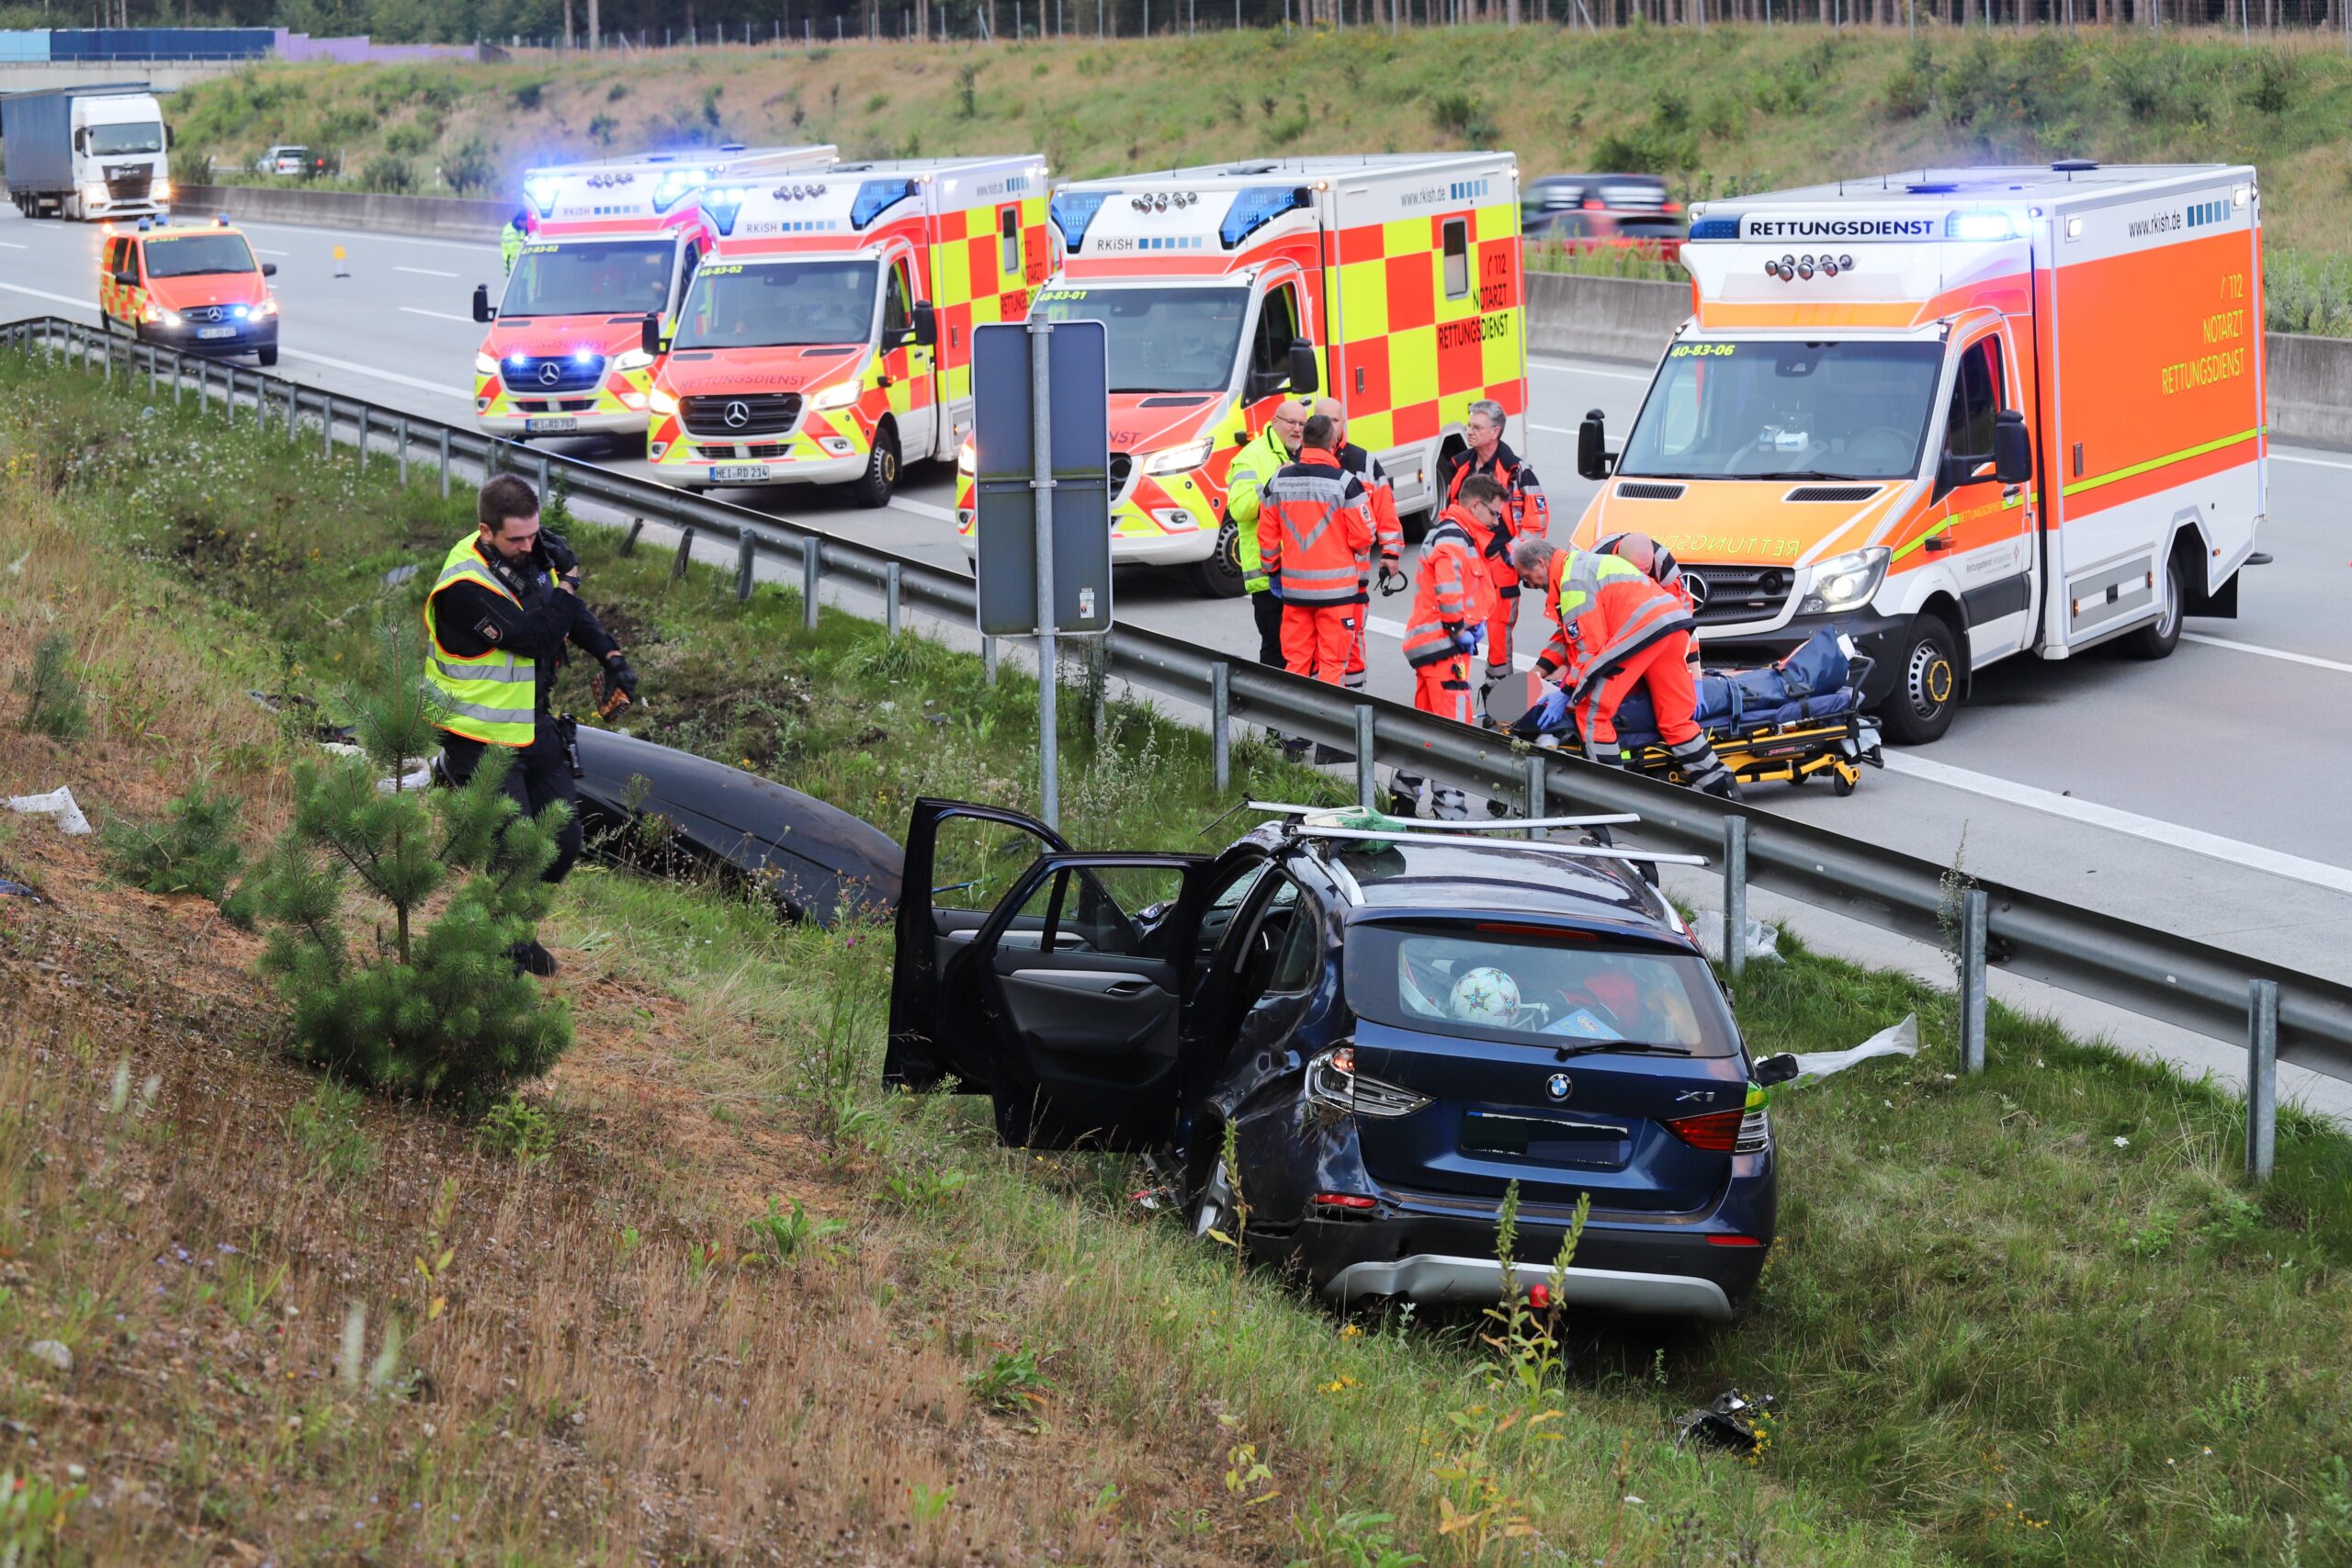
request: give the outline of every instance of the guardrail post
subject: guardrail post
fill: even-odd
[[[363,401],[358,406],[356,438],[356,469],[364,474],[367,467],[369,436],[372,423],[372,410],[370,405]]]
[[[111,373],[115,356],[113,340],[109,337],[102,344],[101,366],[103,385],[111,387]]]
[[[821,575],[821,547],[820,539],[813,534],[803,538],[801,552],[803,611],[804,629],[813,631],[819,626],[820,593]]]
[[[1220,795],[1227,790],[1230,781],[1230,717],[1229,663],[1218,660],[1210,666],[1210,706],[1213,778],[1215,789]]]
[[[450,472],[450,432],[445,427],[438,432],[437,447],[440,493],[443,499],[447,499],[451,493]]]
[[[884,578],[886,634],[893,639],[900,633],[900,608],[901,568],[899,562],[886,562]]]
[[[999,653],[998,639],[990,636],[983,636],[981,639],[981,655],[985,682],[992,687],[997,683],[999,670]]]
[[[681,529],[671,574],[673,581],[683,581],[686,575],[695,537],[695,527],[689,525]]]
[[[410,425],[406,416],[401,416],[395,423],[395,433],[398,448],[398,478],[400,483],[404,490],[409,480],[410,437]]]
[[[550,477],[549,459],[545,452],[540,452],[537,456],[537,489],[543,504],[548,492]]]
[[[1354,710],[1357,782],[1360,807],[1366,810],[1374,809],[1376,795],[1375,765],[1374,752],[1374,711],[1368,704],[1359,704]]]
[[[2274,1172],[2277,1104],[2277,1048],[2278,987],[2275,980],[2259,979],[2250,982],[2246,1168],[2249,1178],[2258,1182],[2267,1181]]]
[[[287,383],[287,423],[286,434],[289,446],[298,440],[300,434],[300,394],[298,385],[290,380]]]
[[[147,366],[149,373],[148,385],[148,401],[153,404],[160,389],[160,379],[159,358],[153,347],[150,344],[146,351]]]
[[[748,602],[753,597],[756,541],[750,533],[739,535],[738,547],[736,597],[739,602]]]
[[[1986,1066],[1986,964],[1989,916],[1989,895],[1979,887],[1963,891],[1961,940],[1960,1012],[1960,1052],[1962,1075],[1982,1075]]]
[[[618,553],[624,557],[632,556],[645,525],[643,517],[633,517],[620,544]]]
[[[175,351],[173,357],[174,373],[173,378],[174,404],[175,409],[183,407],[186,378],[185,366],[179,355]]]
[[[1724,931],[1722,958],[1726,973],[1736,978],[1744,973],[1746,958],[1744,936],[1746,920],[1748,822],[1743,816],[1727,817],[1724,824]]]
[[[322,456],[331,459],[334,448],[334,400],[331,394],[322,394]]]
[[[1532,818],[1539,818],[1546,815],[1548,795],[1546,758],[1541,751],[1532,751],[1524,759],[1523,769],[1526,815]],[[1532,829],[1527,831],[1531,840],[1548,837],[1546,829]]]

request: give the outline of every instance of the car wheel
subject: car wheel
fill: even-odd
[[[2160,565],[2157,593],[2162,609],[2156,622],[2138,629],[2120,640],[2124,650],[2134,658],[2153,660],[2168,657],[2177,646],[2185,615],[2185,583],[2178,556],[2167,556]]]
[[[1244,579],[1238,555],[1238,531],[1234,524],[1228,520],[1220,529],[1216,540],[1212,556],[1191,568],[1195,585],[1204,595],[1215,599],[1227,599],[1240,596],[1244,591]]]
[[[1960,701],[1960,668],[1956,640],[1948,624],[1940,616],[1924,613],[1914,618],[1911,631],[1895,663],[1894,685],[1883,705],[1882,715],[1889,738],[1906,745],[1932,743],[1949,729]]]
[[[887,423],[877,427],[865,470],[852,487],[853,497],[859,506],[870,509],[885,506],[892,497],[899,476],[900,456],[894,424]]]
[[[256,355],[257,363],[264,367],[274,367],[278,362],[278,350],[275,345],[258,349]]]

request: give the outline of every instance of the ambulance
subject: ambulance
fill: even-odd
[[[1876,661],[1864,690],[1893,740],[1924,744],[1945,733],[1975,671],[2016,655],[2059,660],[2109,641],[2149,660],[2170,653],[2188,615],[2230,616],[2267,505],[2262,264],[2258,180],[2251,166],[2116,166],[2070,160],[2041,167],[1930,170],[1697,205],[1681,258],[1693,281],[1694,314],[1674,335],[1623,443],[1612,457],[1598,412],[1578,429],[1578,471],[1604,484],[1573,534],[1577,543],[1634,530],[1664,541],[1681,561],[1710,663],[1779,654],[1826,626],[1847,633]]]
[[[261,367],[274,366],[278,360],[278,305],[266,280],[277,273],[274,263],[258,262],[245,236],[221,218],[209,222],[141,220],[135,225],[107,225],[101,233],[97,286],[99,310],[106,331],[207,356],[254,355]]]
[[[698,197],[703,223],[716,242],[686,296],[673,337],[646,328],[645,353],[663,356],[651,389],[648,457],[660,476],[686,489],[792,482],[848,483],[858,504],[876,508],[890,500],[903,462],[952,457],[972,422],[971,331],[976,324],[1020,321],[1050,265],[1046,229],[1046,172],[1043,158],[1028,155],[838,164],[820,171],[711,182]]]
[[[645,428],[655,356],[640,346],[644,320],[656,317],[665,332],[712,240],[695,197],[707,182],[732,177],[771,177],[831,164],[834,148],[811,146],[762,150],[725,147],[702,155],[657,154],[527,172],[523,187],[529,233],[494,309],[487,285],[476,286],[474,319],[491,326],[474,361],[476,419],[485,433],[507,438],[592,434],[640,434]]]
[[[1510,153],[1317,156],[1224,164],[1064,185],[1050,202],[1062,259],[1030,308],[1057,321],[1096,319],[1107,323],[1114,562],[1182,568],[1204,594],[1225,598],[1243,592],[1235,530],[1224,519],[1225,480],[1235,453],[1262,430],[1280,400],[1327,390],[1348,410],[1348,440],[1374,453],[1392,475],[1399,513],[1418,518],[1430,507],[1439,457],[1460,444],[1470,402],[1491,398],[1514,417],[1524,412],[1527,388],[1517,166]],[[962,453],[956,525],[966,552],[976,552],[972,455]]]

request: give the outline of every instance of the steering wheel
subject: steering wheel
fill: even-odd
[[[1901,462],[1910,454],[1914,442],[1913,435],[1891,425],[1880,424],[1867,427],[1849,444],[1849,456],[1859,461],[1866,459],[1882,467]]]

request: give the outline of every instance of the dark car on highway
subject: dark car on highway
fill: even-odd
[[[1527,183],[1521,190],[1522,234],[1526,241],[1556,243],[1575,251],[1613,246],[1635,247],[1670,260],[1687,235],[1683,207],[1671,199],[1664,178],[1649,175],[1550,175]]]
[[[1526,1285],[1544,1280],[1579,1198],[1592,1206],[1564,1292],[1569,1302],[1612,1310],[1726,1321],[1752,1296],[1775,1233],[1776,1159],[1761,1086],[1794,1070],[1790,1058],[1751,1061],[1711,966],[1631,852],[1584,836],[1563,843],[1417,830],[1393,819],[1296,810],[1212,854],[1077,852],[1040,822],[1001,808],[928,798],[916,803],[907,843],[885,1077],[891,1085],[990,1095],[999,1137],[1011,1146],[1147,1151],[1164,1157],[1192,1229],[1245,1235],[1250,1251],[1340,1303],[1391,1294],[1422,1302],[1493,1300],[1500,1291],[1497,1216],[1511,1184],[1520,1191],[1518,1271]],[[1248,1204],[1246,1232],[1234,1215],[1236,1180]]]

